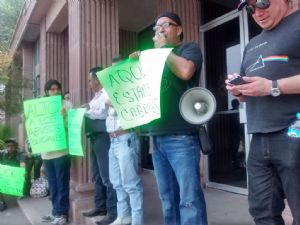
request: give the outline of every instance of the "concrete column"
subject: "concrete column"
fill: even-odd
[[[32,43],[26,42],[27,43],[23,43],[22,48],[22,78],[24,82],[24,84],[22,92],[23,99],[32,99],[33,96],[32,91],[33,85],[32,87],[33,81],[33,47]],[[25,142],[25,128],[22,119],[20,121],[19,119],[18,130],[18,142],[21,148],[22,148]],[[20,118],[23,118],[20,114]]]
[[[28,43],[24,43],[22,47],[22,61],[23,59],[22,66],[22,76],[24,80],[28,82],[25,83],[25,87],[23,89],[23,97],[26,99],[31,99],[33,95],[32,92],[33,68],[33,47],[32,43],[26,42]]]
[[[111,63],[111,59],[119,54],[119,36],[118,13],[118,5],[116,0],[97,0],[75,1],[69,0],[68,2],[69,10],[69,47],[70,89],[75,90],[74,100],[75,104],[81,104],[87,102],[90,98],[90,94],[87,81],[87,75],[90,68],[96,66],[108,67]]]
[[[50,79],[55,79],[61,82],[64,91],[69,90],[69,72],[68,53],[69,55],[68,48],[68,31],[67,29],[62,32],[58,33],[52,32],[47,32],[46,27],[46,16],[42,22],[40,26],[40,69],[41,89],[43,94],[43,88],[46,81]]]
[[[39,48],[40,54],[40,75],[40,85],[41,95],[43,95],[44,94],[43,89],[45,83],[47,79],[47,72],[46,68],[47,62],[46,49],[46,18],[44,18],[41,23],[40,26],[40,50]]]
[[[67,29],[60,33],[48,32],[46,34],[46,57],[47,61],[46,68],[46,76],[47,80],[50,79],[55,79],[61,82],[62,86],[63,92],[69,90],[69,64],[68,59],[69,55],[68,48],[68,31]]]
[[[299,9],[300,7],[300,0],[291,0],[292,4],[294,9]]]
[[[91,99],[91,93],[88,86],[88,72],[91,67],[97,66],[108,67],[111,63],[111,59],[119,54],[119,36],[118,13],[118,7],[117,0],[92,0],[78,1],[68,0],[69,40],[69,85],[72,92],[73,102],[76,106],[86,103]],[[80,210],[89,208],[93,206],[93,185],[91,181],[90,166],[88,149],[85,144],[86,150],[85,157],[76,159],[72,162],[71,183],[71,187],[73,191],[72,198],[72,220],[77,223],[83,223],[83,219]]]

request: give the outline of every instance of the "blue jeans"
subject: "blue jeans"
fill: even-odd
[[[117,205],[118,217],[126,217],[131,215],[132,219],[132,225],[139,225],[143,224],[143,192],[141,184],[141,180],[139,176],[137,171],[138,163],[138,158],[137,137],[135,133],[127,133],[115,138],[111,138],[111,144],[109,152],[109,173],[110,179],[117,193]]]
[[[49,185],[49,190],[51,195],[52,207],[52,216],[58,216],[63,215],[68,217],[69,213],[69,192],[70,170],[70,155],[66,155],[58,158],[48,160],[44,160],[44,165],[47,178]]]
[[[90,155],[91,165],[92,179],[94,183],[95,189],[95,195],[94,200],[95,204],[95,208],[100,209],[106,208],[109,215],[117,215],[117,209],[116,204],[117,200],[116,193],[109,179],[109,155],[110,141],[108,133],[98,133],[90,136],[91,148]]]
[[[300,138],[292,138],[287,135],[287,130],[282,130],[284,131],[264,134],[254,134],[251,141],[250,150],[247,165],[249,184],[249,193],[248,197],[249,203],[249,210],[254,219],[256,225],[285,225],[281,215],[284,208],[284,198],[286,198],[289,204],[293,217],[293,225],[300,225],[300,197],[299,193],[300,185]]]
[[[162,206],[165,225],[207,225],[206,205],[203,193],[200,184],[200,171],[199,167],[200,159],[200,149],[198,135],[161,135],[153,137],[153,162],[155,174]]]

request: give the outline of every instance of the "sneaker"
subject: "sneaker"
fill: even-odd
[[[130,225],[132,221],[131,222],[131,217],[129,216],[125,217],[119,217],[112,223],[109,225]]]
[[[52,215],[45,215],[47,216],[42,216],[42,222],[51,222],[56,218]]]
[[[68,221],[66,216],[62,215],[60,216],[56,216],[55,219],[50,223],[53,225],[63,225],[67,224]]]

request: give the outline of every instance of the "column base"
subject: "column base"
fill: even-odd
[[[94,207],[94,186],[92,183],[82,184],[74,184],[71,180],[70,201],[70,219],[73,223],[74,225],[85,224],[85,218],[82,214],[82,211],[84,211],[93,207]]]

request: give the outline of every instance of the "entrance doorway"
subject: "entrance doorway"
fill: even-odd
[[[225,1],[211,0],[202,0],[203,18],[201,20],[207,22],[201,26],[202,38],[202,47],[204,54],[204,70],[206,87],[215,95],[217,102],[217,110],[216,114],[208,124],[208,131],[213,144],[214,152],[208,159],[208,186],[243,194],[247,194],[247,181],[246,160],[249,150],[249,143],[250,137],[247,133],[245,110],[245,105],[240,103],[226,90],[224,81],[229,73],[239,72],[243,50],[249,39],[257,34],[260,30],[244,11],[238,11],[236,8],[238,1],[232,0]],[[210,8],[207,11],[205,7]]]

